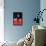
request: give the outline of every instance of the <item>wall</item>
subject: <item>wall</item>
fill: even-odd
[[[4,0],[0,0],[0,42],[4,41],[4,2],[3,4]]]
[[[40,6],[41,11],[44,9],[46,9],[46,4],[46,0],[41,0],[40,3],[41,1]],[[41,25],[46,26],[46,19],[45,21],[46,17],[46,10],[43,12],[43,14],[42,18],[43,16],[43,23],[41,20]]]
[[[10,41],[17,41],[21,38],[25,36],[30,30],[31,32],[31,28],[33,24],[35,24],[33,21],[34,17],[38,16],[36,14],[34,14],[40,10],[40,0],[5,0],[4,3],[5,7],[4,8],[4,25],[5,23],[4,27],[5,27],[4,31],[5,35],[4,33],[5,37],[5,40]],[[23,12],[23,25],[21,26],[13,26],[12,23],[13,14],[14,10],[16,13],[16,11]]]

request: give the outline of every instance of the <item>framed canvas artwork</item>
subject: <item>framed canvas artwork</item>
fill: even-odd
[[[21,25],[23,24],[23,17],[22,12],[13,12],[13,25],[18,25],[16,26]]]

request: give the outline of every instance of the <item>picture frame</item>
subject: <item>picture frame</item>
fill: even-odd
[[[23,25],[23,16],[22,12],[13,12],[13,24],[14,26],[18,26]]]

